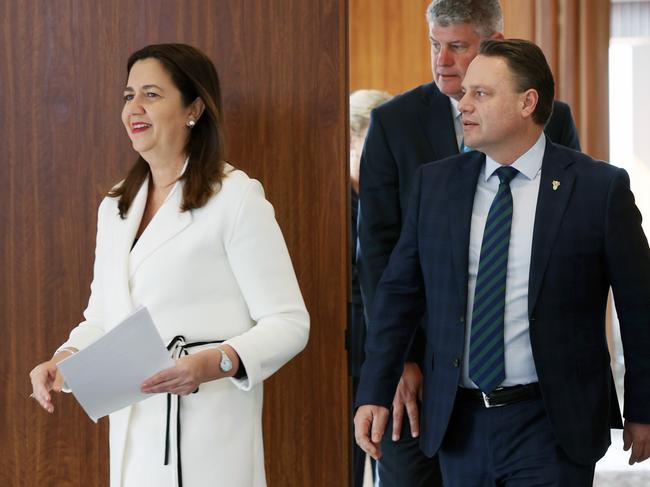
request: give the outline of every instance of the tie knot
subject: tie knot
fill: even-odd
[[[499,179],[501,184],[509,184],[519,172],[518,170],[510,166],[503,166],[498,168],[495,172]]]

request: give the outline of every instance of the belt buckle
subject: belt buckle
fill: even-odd
[[[506,403],[496,404],[491,404],[490,401],[490,396],[482,391],[481,390],[481,394],[483,399],[484,407],[489,409],[490,408],[500,407],[506,405]]]

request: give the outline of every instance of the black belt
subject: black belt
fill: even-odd
[[[199,342],[185,343],[185,338],[182,336],[175,336],[167,346],[170,351],[176,347],[173,354],[177,358],[188,355],[188,349],[204,345],[222,343],[224,340],[205,341]],[[177,463],[178,483],[179,487],[182,487],[181,444],[180,440],[181,434],[180,407],[180,395],[175,395],[177,401],[176,422],[176,447]],[[164,465],[169,465],[170,426],[171,406],[172,393],[167,393],[167,409],[166,422],[165,445]],[[193,393],[198,392],[198,387]]]
[[[477,389],[458,388],[457,399],[476,402],[486,408],[490,408],[509,405],[529,399],[533,399],[541,397],[541,391],[538,382],[528,384],[497,388],[488,395]]]

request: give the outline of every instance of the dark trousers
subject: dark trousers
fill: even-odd
[[[532,399],[500,407],[486,409],[477,402],[466,399],[457,399],[439,455],[445,487],[592,487],[595,465],[587,466],[576,464],[567,457],[557,443],[541,399]]]
[[[419,448],[419,438],[412,438],[408,419],[405,415],[400,439],[396,443],[392,439],[392,419],[390,420],[381,443],[382,456],[377,465],[379,487],[442,487],[442,479],[437,456],[429,459]]]

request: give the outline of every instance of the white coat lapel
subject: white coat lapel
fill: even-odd
[[[142,263],[146,259],[161,246],[180,232],[192,222],[192,217],[190,211],[181,212],[180,207],[181,207],[183,192],[183,181],[178,181],[174,186],[164,203],[159,209],[140,237],[130,254],[129,263],[129,279],[132,277]],[[139,224],[142,214],[138,219]]]
[[[115,267],[112,273],[114,280],[111,291],[113,296],[115,324],[131,312],[133,307],[130,292],[128,275],[129,255],[146,205],[148,190],[148,181],[145,181],[141,186],[133,201],[125,219],[116,216],[116,221],[113,227],[113,256],[112,263]]]

